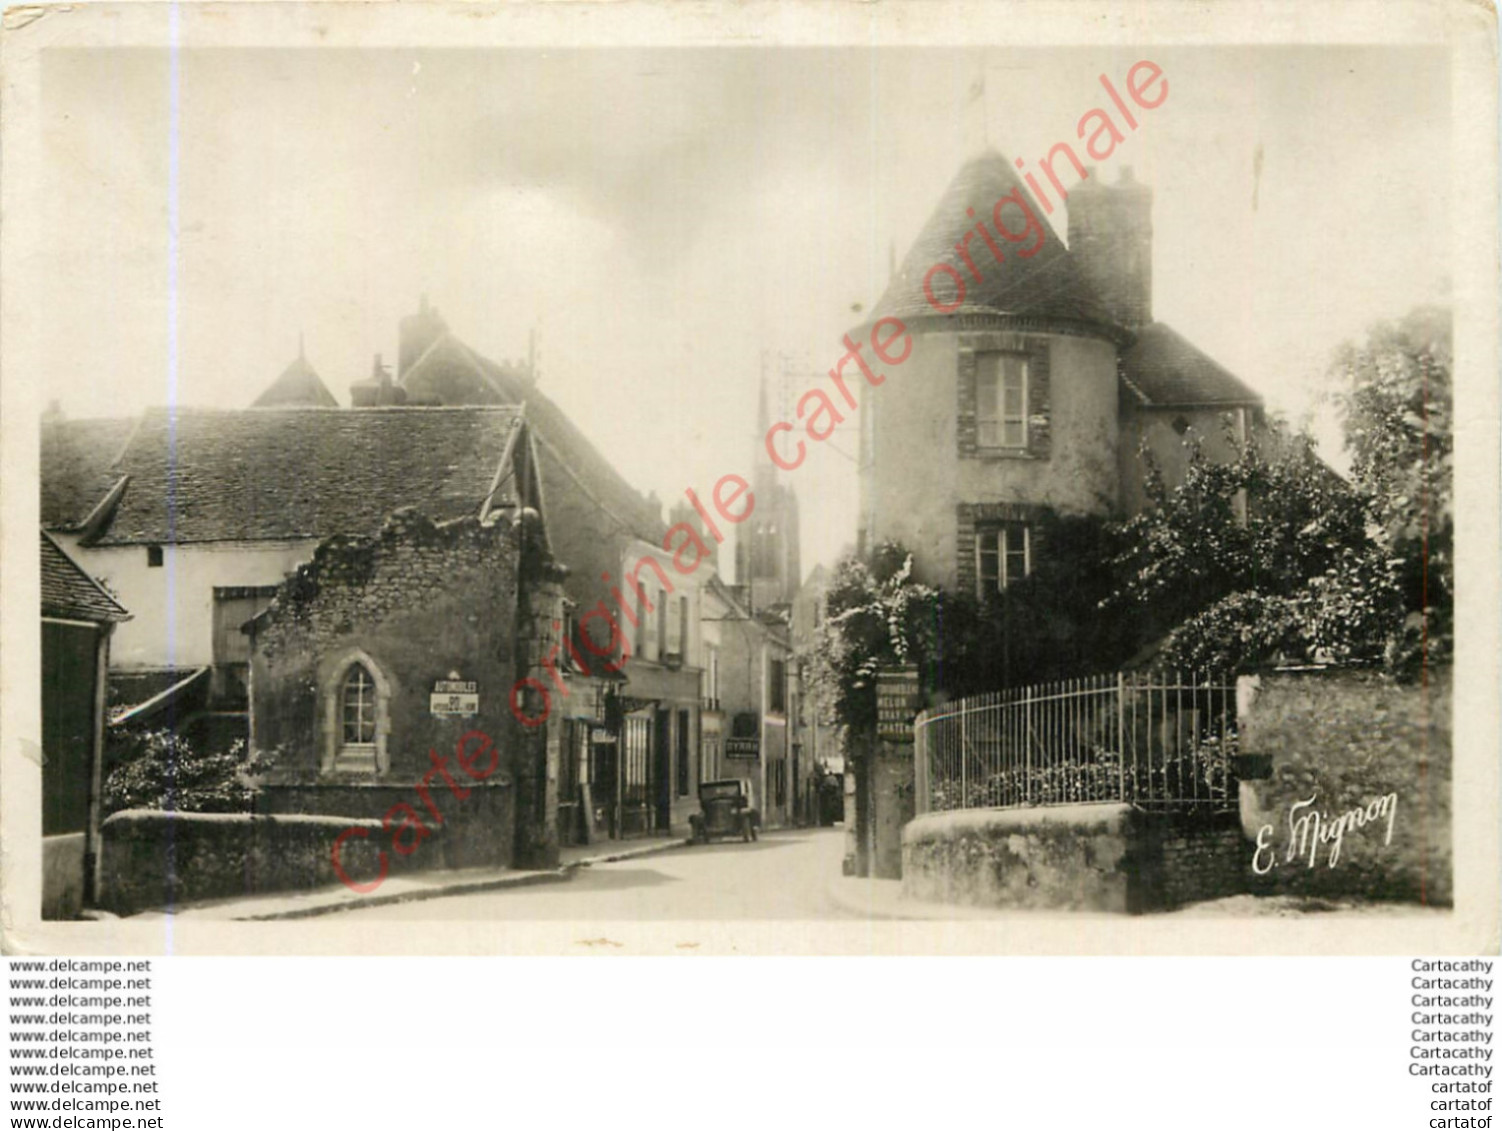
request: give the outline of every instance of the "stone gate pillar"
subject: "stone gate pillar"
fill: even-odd
[[[881,669],[877,676],[878,716],[877,729],[868,768],[870,799],[869,821],[871,842],[870,874],[876,878],[901,879],[902,829],[915,816],[914,765],[914,719],[921,702],[918,673],[915,667]]]

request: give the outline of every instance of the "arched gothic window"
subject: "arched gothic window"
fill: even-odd
[[[348,671],[343,682],[341,706],[343,746],[374,745],[376,730],[376,687],[375,682],[363,664],[355,663]]]
[[[387,741],[390,728],[389,715],[391,685],[375,661],[360,649],[352,649],[328,669],[322,695],[324,708],[322,772],[342,775],[377,776],[388,772]]]

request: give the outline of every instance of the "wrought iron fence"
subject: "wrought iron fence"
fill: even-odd
[[[1238,799],[1232,765],[1238,741],[1234,682],[1220,677],[1118,673],[1037,685],[967,698],[920,714],[915,724],[916,792],[917,812],[1125,801],[1142,808],[1234,809]]]

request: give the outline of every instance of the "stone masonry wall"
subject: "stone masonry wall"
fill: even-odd
[[[1271,673],[1243,681],[1240,691],[1243,753],[1271,763],[1271,777],[1241,781],[1242,824],[1247,836],[1261,839],[1251,890],[1257,893],[1357,897],[1449,906],[1452,896],[1451,774],[1451,672],[1439,668],[1418,684],[1398,684],[1377,672],[1325,671]]]
[[[380,823],[301,815],[284,817],[128,810],[115,813],[103,823],[100,871],[100,904],[120,916],[199,900],[238,897],[276,891],[316,887],[331,882],[331,853],[336,838],[354,823],[367,835],[348,838],[341,847],[341,865],[354,882],[365,882],[379,874]],[[387,853],[392,869],[405,866],[399,855]]]
[[[912,821],[903,832],[902,893],[911,899],[991,907],[1137,913],[1161,910],[1243,892],[1250,851],[1234,815],[1150,814],[1119,803],[997,810],[974,810],[929,814]]]
[[[442,839],[424,840],[416,851],[428,867],[446,863],[510,865],[529,811],[516,806],[518,777],[546,778],[546,770],[531,763],[545,755],[545,740],[519,725],[508,705],[521,658],[517,641],[519,593],[525,596],[523,550],[526,534],[505,521],[488,528],[471,519],[439,526],[411,510],[396,513],[374,539],[332,539],[319,547],[313,560],[284,584],[270,611],[255,627],[252,667],[252,734],[257,749],[277,752],[276,768],[266,784],[262,808],[275,812],[310,812],[379,820],[399,800],[415,807],[436,836],[438,825],[413,792],[426,775],[442,821]],[[341,773],[331,763],[341,739],[337,700],[343,676],[356,659],[374,669],[381,688],[378,715],[385,766],[376,775]],[[492,738],[499,756],[496,770],[482,782],[468,781],[455,765],[456,743],[471,730]],[[479,712],[467,718],[433,713],[430,700],[437,682],[455,678],[477,684]],[[448,771],[470,795],[462,798],[433,772],[432,756],[448,759]]]

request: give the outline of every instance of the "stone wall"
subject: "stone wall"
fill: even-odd
[[[1121,803],[999,810],[971,810],[929,814],[912,821],[903,832],[902,863],[903,894],[907,898],[987,907],[1139,913],[1242,892],[1250,851],[1232,814],[1224,816],[1148,814]]]
[[[1272,766],[1268,778],[1241,781],[1242,826],[1249,837],[1261,839],[1251,890],[1259,894],[1298,894],[1337,898],[1354,897],[1449,905],[1452,899],[1451,766],[1451,672],[1440,668],[1419,684],[1399,684],[1376,672],[1322,671],[1271,673],[1243,680],[1240,690],[1243,753]]]
[[[192,814],[128,809],[111,815],[103,824],[100,872],[100,906],[121,916],[195,901],[316,887],[332,882],[331,853],[336,836],[354,824],[368,835],[347,838],[340,847],[341,865],[355,883],[374,879],[380,872],[379,852],[389,846],[379,822],[315,816],[254,816],[246,814]],[[421,851],[407,860],[387,851],[388,864],[393,870],[432,863]]]
[[[476,782],[459,773],[455,779],[468,796],[456,797],[436,776],[429,794],[443,821],[433,820],[410,784],[355,783],[269,786],[257,797],[257,812],[266,815],[316,814],[346,818],[341,828],[373,814],[383,814],[399,803],[411,805],[434,834],[421,842],[409,859],[411,866],[423,868],[459,868],[508,865],[514,860],[515,826],[515,789],[509,780]],[[326,859],[320,883],[334,883],[331,860]],[[390,848],[390,833],[381,832],[378,847]]]

